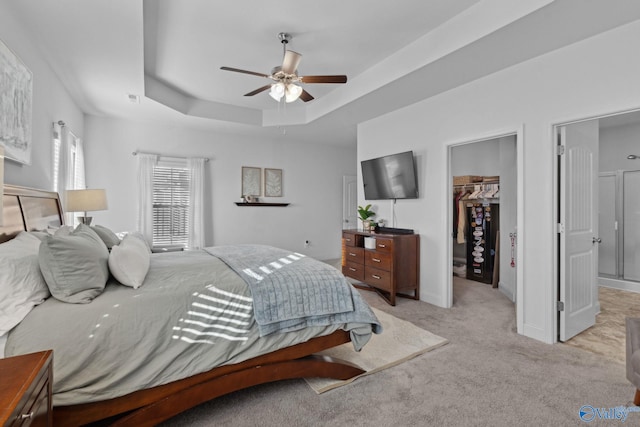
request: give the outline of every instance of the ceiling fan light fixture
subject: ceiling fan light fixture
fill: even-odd
[[[273,82],[245,94],[244,96],[253,96],[268,90],[271,97],[279,103],[284,96],[286,102],[290,103],[300,99],[306,103],[314,99],[314,98],[298,84],[315,83],[342,84],[347,82],[347,75],[313,75],[299,76],[297,69],[302,57],[302,54],[286,49],[287,44],[292,38],[290,34],[286,33],[279,33],[278,36],[283,46],[283,58],[282,65],[276,66],[271,70],[271,74],[267,74],[235,68],[223,66],[222,70],[235,72],[257,76],[269,79]]]
[[[272,98],[278,102],[280,101],[285,94],[285,86],[282,82],[278,82],[271,85],[271,88],[269,94]]]
[[[288,103],[296,101],[300,96],[302,92],[302,88],[300,86],[293,84],[289,84],[286,86],[285,95],[285,101]]]

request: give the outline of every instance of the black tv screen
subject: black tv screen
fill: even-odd
[[[362,161],[361,164],[365,198],[367,200],[396,199],[411,199],[418,198],[418,193],[417,178],[414,163],[413,151],[405,152]]]

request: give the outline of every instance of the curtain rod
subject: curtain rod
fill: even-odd
[[[171,160],[183,160],[188,159],[185,157],[178,157],[166,156],[158,155],[159,158]],[[155,154],[153,153],[147,153],[135,151],[131,153],[134,156],[138,155],[139,153],[142,154]],[[204,158],[204,161],[207,162],[211,159],[208,158]]]

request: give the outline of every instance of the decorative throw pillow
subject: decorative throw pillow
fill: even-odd
[[[65,236],[70,234],[74,229],[72,226],[64,225],[60,226],[51,226],[47,227],[46,232],[47,233],[53,236]]]
[[[110,251],[113,246],[119,245],[120,240],[116,234],[108,228],[100,225],[91,226],[91,229],[96,232],[96,233],[102,240],[105,244]]]
[[[38,260],[38,251],[40,244],[40,239],[30,233],[21,232],[14,239],[0,245],[0,337],[6,333],[19,323],[31,310],[35,306],[43,302],[50,294],[44,279],[40,271]]]
[[[103,291],[109,276],[108,262],[109,252],[101,238],[88,226],[81,224],[67,236],[48,236],[41,243],[39,253],[39,260],[40,268],[51,293],[58,300],[71,303],[89,303]]]
[[[137,231],[131,231],[133,232],[128,232],[123,235],[128,236],[134,237],[144,244],[150,254],[152,252],[149,243],[142,233]]]
[[[121,284],[132,287],[135,289],[139,288],[143,283],[150,266],[150,254],[147,245],[134,235],[128,234],[124,238],[119,245],[113,247],[108,259],[109,268],[112,274]]]

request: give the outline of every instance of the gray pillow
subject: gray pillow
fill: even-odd
[[[91,226],[91,228],[101,239],[107,247],[109,251],[113,248],[111,247],[118,245],[120,242],[120,240],[116,234],[108,228],[100,225]]]
[[[59,300],[71,303],[89,303],[103,291],[109,276],[108,262],[109,252],[101,238],[88,226],[81,224],[67,236],[46,236],[39,247],[39,263],[41,271],[52,295]]]

